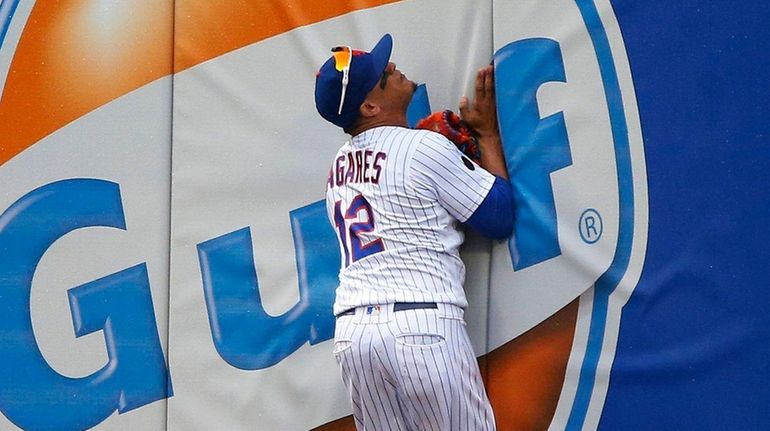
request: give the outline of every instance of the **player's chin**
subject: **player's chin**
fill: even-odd
[[[406,97],[407,101],[406,99],[407,106],[410,103],[415,93],[416,93],[417,85],[416,83],[410,81],[412,85],[410,86],[410,90],[408,94],[408,97]]]

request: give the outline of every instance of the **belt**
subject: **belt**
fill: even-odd
[[[438,307],[435,302],[397,302],[393,304],[393,312],[408,310],[417,309],[437,309]],[[337,315],[337,317],[349,315],[354,315],[356,308],[351,308],[344,311]]]

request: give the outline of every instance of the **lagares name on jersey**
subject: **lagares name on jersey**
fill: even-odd
[[[338,157],[330,170],[327,182],[327,187],[341,186],[351,183],[369,183],[378,184],[381,172],[381,162],[385,160],[387,156],[384,152],[375,152],[371,150],[354,150]]]

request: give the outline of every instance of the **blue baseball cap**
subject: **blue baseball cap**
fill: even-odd
[[[359,115],[359,108],[370,91],[376,86],[389,62],[392,49],[392,38],[390,34],[385,34],[370,52],[354,50],[347,46],[336,47],[332,49],[333,55],[321,67],[316,77],[315,96],[316,107],[320,115],[328,121],[344,129],[353,125]]]

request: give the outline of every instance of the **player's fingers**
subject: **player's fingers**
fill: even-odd
[[[460,101],[459,105],[459,109],[461,117],[463,118],[467,117],[468,110],[468,106],[469,102],[467,97],[463,96]]]
[[[485,89],[485,95],[488,97],[492,97],[494,94],[494,72],[492,66],[487,66],[486,70],[484,83]]]
[[[483,97],[484,87],[484,70],[482,67],[477,73],[477,74],[475,82],[475,99],[477,99],[481,97]]]
[[[483,94],[486,102],[492,97],[494,89],[493,90],[492,72],[491,68],[492,67],[488,66],[483,69]]]

